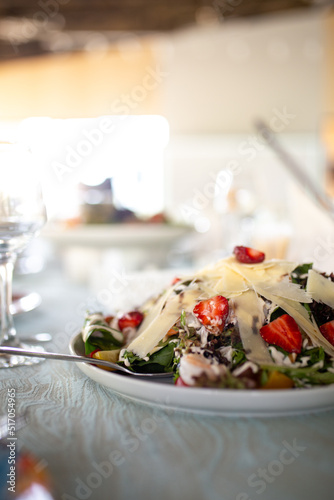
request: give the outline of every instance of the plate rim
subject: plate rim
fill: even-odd
[[[176,387],[174,384],[163,382],[159,379],[153,380],[141,380],[104,370],[95,366],[82,363],[76,363],[80,370],[87,376],[96,382],[127,398],[146,404],[162,407],[170,410],[188,412],[199,414],[246,417],[274,417],[333,410],[334,406],[334,385],[311,388],[270,390],[261,390],[257,389],[245,390]],[[81,333],[76,333],[70,340],[69,347],[71,354],[79,354],[75,347],[77,342],[82,342]]]

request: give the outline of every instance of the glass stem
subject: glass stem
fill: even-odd
[[[15,258],[14,258],[3,261],[0,261],[0,322],[1,326],[0,337],[0,345],[5,344],[13,344],[16,336],[16,332],[11,312],[12,296],[12,281]]]

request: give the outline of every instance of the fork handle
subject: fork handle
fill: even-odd
[[[0,346],[0,354],[6,354],[22,356],[50,359],[64,360],[78,362],[83,362],[105,366],[121,371],[125,371],[122,367],[114,363],[104,360],[95,359],[82,356],[67,354],[63,354],[44,351],[35,351],[27,350],[20,348],[10,347],[4,346]]]

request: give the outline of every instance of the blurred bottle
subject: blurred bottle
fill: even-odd
[[[79,193],[80,213],[83,224],[95,224],[112,222],[115,210],[113,203],[112,183],[110,178],[105,180],[101,183],[96,185],[88,185],[81,183],[78,186]]]

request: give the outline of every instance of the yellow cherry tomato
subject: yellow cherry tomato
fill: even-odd
[[[295,386],[293,380],[284,374],[278,371],[272,371],[269,375],[267,382],[262,386],[262,389],[289,389]]]

